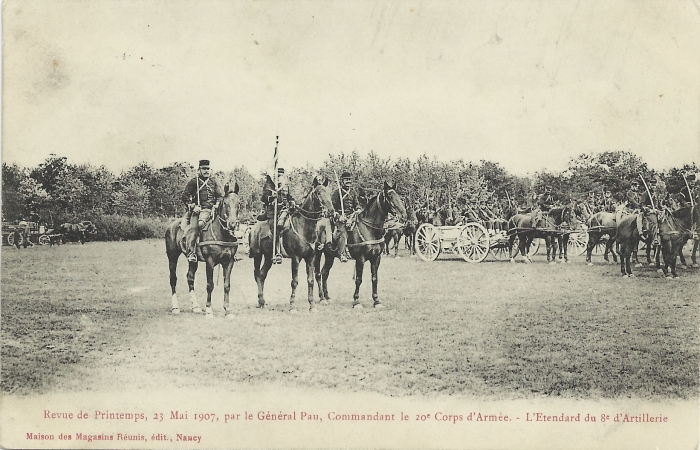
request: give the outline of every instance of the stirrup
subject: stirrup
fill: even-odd
[[[198,260],[197,256],[195,252],[192,252],[191,254],[187,256],[188,261],[191,262],[198,262]]]
[[[277,253],[274,258],[273,263],[276,264],[282,264],[282,260],[283,258],[281,254],[282,253]]]

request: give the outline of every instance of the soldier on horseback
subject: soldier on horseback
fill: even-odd
[[[294,200],[290,193],[284,175],[286,171],[282,168],[278,168],[277,179],[277,188],[267,182],[263,188],[262,197],[264,208],[264,213],[257,217],[257,221],[268,221],[271,233],[275,225],[274,220],[277,219],[277,236],[275,236],[275,247],[274,251],[275,255],[274,263],[279,264],[283,261],[280,249],[280,241],[278,237],[289,214],[289,209],[295,205]],[[277,209],[277,216],[275,216],[275,204]]]
[[[187,184],[182,195],[182,201],[187,206],[186,222],[189,226],[185,234],[185,246],[187,253],[187,259],[191,262],[197,262],[196,245],[201,229],[212,217],[212,211],[216,209],[224,196],[223,191],[215,179],[211,177],[211,170],[209,160],[199,160],[198,175],[190,180]]]
[[[612,193],[608,188],[605,192],[604,197],[604,211],[607,212],[613,213],[615,212],[617,203],[614,197],[612,197]]]
[[[354,185],[353,180],[353,176],[349,171],[344,171],[341,176],[340,181],[340,191],[336,189],[331,195],[331,200],[336,213],[340,214],[341,210],[345,215],[338,216],[336,220],[347,222],[348,218],[354,213],[358,212],[367,204],[367,199],[362,189]],[[349,259],[347,253],[348,249],[347,251],[340,255],[341,262],[345,262]]]
[[[340,191],[336,190],[333,192],[331,197],[333,205],[336,211],[344,211],[347,217],[353,212],[360,210],[365,206],[367,200],[362,190],[353,184],[353,177],[351,173],[347,171],[342,173],[340,181]],[[341,207],[341,200],[342,202],[342,210]]]
[[[552,188],[550,185],[546,185],[543,193],[537,196],[536,204],[532,211],[531,215],[531,219],[532,227],[536,227],[538,220],[538,216],[542,216],[542,213],[546,213],[553,207],[554,203],[554,198],[552,194]]]

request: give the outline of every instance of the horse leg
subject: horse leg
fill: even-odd
[[[254,257],[254,277],[256,281],[258,288],[258,308],[265,308],[264,291],[264,287],[265,279],[270,268],[272,264],[272,259],[265,256],[265,260],[262,272],[261,267],[263,256],[262,254],[256,254]]]
[[[207,297],[205,309],[205,318],[213,318],[213,313],[211,307],[211,295],[214,288],[214,281],[213,277],[214,269],[214,263],[211,258],[207,258],[206,265],[207,289]]]
[[[610,252],[613,258],[614,263],[617,263],[618,259],[618,257],[617,253],[619,253],[619,245],[617,241],[616,235],[610,237],[610,240],[613,241],[610,248]]]
[[[615,255],[615,253],[613,249],[614,243],[615,245],[615,240],[610,237],[609,237],[607,243],[606,241],[606,245],[604,255],[604,259],[609,265],[615,264],[609,260],[609,254]],[[613,255],[613,259],[616,263],[617,259],[614,255]]]
[[[652,265],[651,256],[652,244],[652,240],[650,239],[646,241],[646,249],[647,265],[651,266]]]
[[[527,263],[532,263],[532,261],[529,256],[529,251],[533,238],[529,236],[525,235],[524,234],[523,238],[519,244],[521,255],[524,256],[526,264]]]
[[[395,258],[398,258],[398,252],[399,244],[401,236],[402,235],[398,234],[395,236],[394,243],[394,254]]]
[[[682,239],[679,246],[678,252],[678,256],[680,260],[680,266],[678,266],[682,269],[687,269],[687,266],[685,258],[683,253],[683,249],[686,243],[687,243],[687,239]]]
[[[544,239],[545,239],[545,242],[547,250],[547,260],[549,264],[556,264],[555,256],[556,252],[554,248],[554,241],[553,236],[549,235],[546,235]],[[551,260],[550,258],[551,255]]]
[[[310,307],[310,312],[317,312],[316,304],[315,306],[314,301],[314,296],[315,272],[314,268],[315,258],[313,253],[312,255],[305,258],[307,275],[308,296],[308,300]]]
[[[355,260],[355,285],[356,283],[355,291],[353,295],[353,303],[352,307],[358,309],[362,309],[362,306],[359,300],[359,293],[360,287],[362,283],[362,278],[365,260],[363,256],[362,256]]]
[[[178,301],[176,292],[177,276],[177,264],[179,256],[179,250],[178,253],[172,253],[168,252],[170,278],[171,294],[171,314],[178,314],[180,313]]]
[[[290,307],[289,309],[291,313],[296,313],[295,305],[295,301],[296,289],[298,285],[298,272],[300,261],[298,257],[294,256],[291,259],[291,275],[292,277],[291,282],[291,286]]]
[[[224,293],[224,302],[223,306],[224,310],[224,313],[227,318],[234,318],[233,314],[230,312],[229,307],[230,287],[231,275],[235,260],[233,256],[228,262],[222,264],[224,279],[224,283],[223,287]]]
[[[189,266],[187,276],[190,298],[192,305],[192,312],[197,313],[201,313],[201,308],[198,303],[196,295],[194,286],[195,280],[195,275],[198,268],[198,262],[189,262]]]
[[[376,258],[370,260],[370,264],[372,281],[372,292],[373,304],[375,308],[384,308],[378,298],[378,269],[380,265],[381,259],[381,254],[376,256]]]
[[[697,268],[698,266],[696,255],[698,251],[698,249],[700,245],[700,239],[694,239],[694,243],[691,257],[692,261],[692,267],[693,267]]]
[[[568,257],[568,248],[569,234],[566,234],[562,236],[562,247],[560,247],[560,258],[561,256],[561,251],[563,251],[564,262],[567,263],[569,262]]]
[[[597,244],[600,238],[600,234],[589,232],[588,234],[589,236],[587,244],[586,253],[586,263],[590,266],[594,265],[593,264],[591,259],[593,250]]]
[[[324,300],[326,305],[330,299],[328,292],[327,283],[330,271],[334,263],[335,258],[331,256],[332,257],[326,257],[323,268],[321,273],[322,285],[323,286],[319,288],[323,291]]]
[[[320,265],[321,259],[323,252],[317,252],[314,259],[314,270],[315,280],[318,286],[319,292],[319,303],[325,305],[328,303],[324,302],[322,273]]]

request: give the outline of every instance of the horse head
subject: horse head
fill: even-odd
[[[320,213],[321,217],[329,217],[333,215],[335,211],[331,198],[331,190],[329,187],[329,180],[327,179],[322,183],[319,182],[318,177],[314,177],[311,190],[307,195],[302,205],[302,209],[308,212]]]
[[[239,184],[236,182],[232,191],[228,182],[224,188],[224,195],[219,208],[219,220],[224,228],[232,234],[238,227],[240,223],[239,214],[240,199],[238,194],[239,192]]]
[[[396,185],[392,186],[385,181],[383,188],[378,197],[382,209],[386,214],[390,213],[396,217],[401,222],[405,222],[407,217],[406,209],[399,195],[396,190]]]

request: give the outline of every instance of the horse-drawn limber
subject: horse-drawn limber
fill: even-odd
[[[480,223],[472,222],[461,225],[447,226],[436,226],[429,223],[422,223],[416,231],[415,242],[416,253],[423,261],[434,261],[441,253],[461,256],[466,262],[473,263],[483,262],[490,253],[498,260],[507,258],[510,247],[508,235],[502,231],[495,231],[488,229]],[[540,243],[537,239],[530,248],[529,254],[534,255],[538,250]]]
[[[41,225],[37,222],[28,222],[29,232],[27,236],[30,241],[35,244],[46,245],[50,244],[52,239],[54,230],[52,229],[48,229],[45,225]],[[24,233],[20,230],[25,227],[18,224],[2,223],[2,244],[11,246],[16,245],[22,245],[24,242]]]

